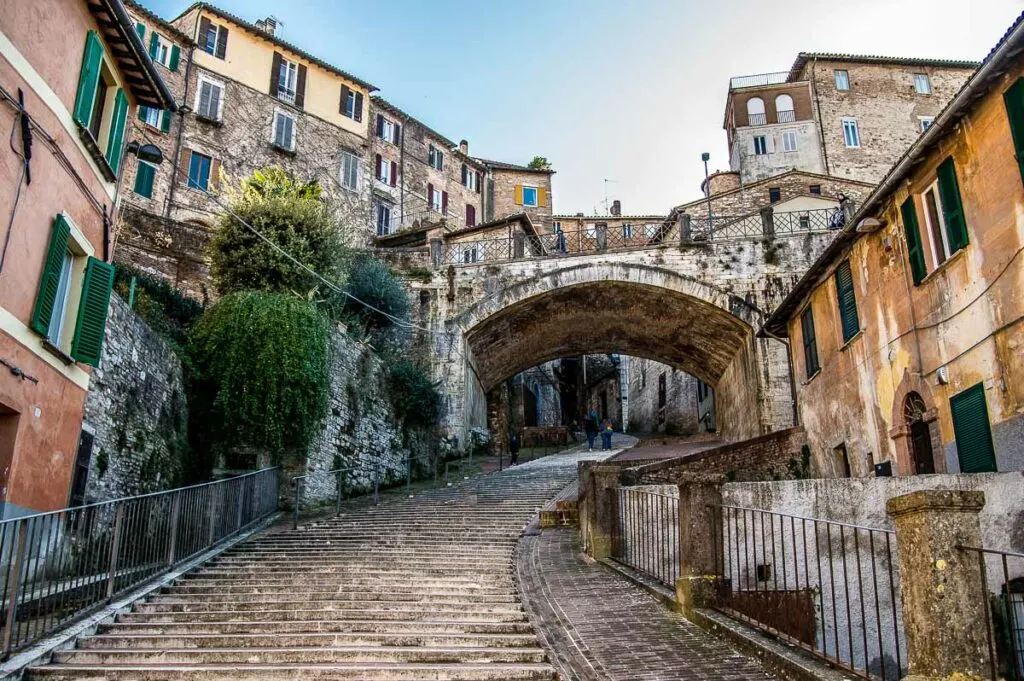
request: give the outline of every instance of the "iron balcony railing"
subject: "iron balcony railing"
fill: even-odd
[[[715,241],[770,238],[780,235],[791,235],[832,231],[842,228],[845,224],[846,214],[841,207],[784,212],[766,211],[740,216],[726,216],[712,215],[710,220],[706,217],[695,217],[690,220],[691,241]]]
[[[232,478],[178,489],[32,515],[0,522],[0,578],[2,582],[2,656],[34,643],[74,621],[104,607],[118,595],[146,583],[221,542],[244,531],[278,510],[278,468],[270,468]]]
[[[1020,553],[962,546],[961,550],[968,554],[970,560],[977,563],[984,591],[988,596],[988,602],[981,606],[988,611],[986,619],[986,631],[988,639],[990,664],[989,677],[994,680],[1021,681],[1024,677],[1024,553]]]
[[[766,113],[748,113],[748,126],[762,126],[767,124],[767,118]]]
[[[788,123],[796,121],[796,115],[794,110],[780,110],[776,112],[776,119],[778,123]]]
[[[673,589],[680,575],[679,497],[662,492],[634,487],[617,488],[615,512],[616,518],[612,540],[612,558],[648,576]]]
[[[712,514],[713,534],[717,544],[716,567],[722,582],[717,607],[729,615],[790,642],[862,678],[896,680],[906,675],[905,642],[897,571],[895,532],[885,530],[734,506],[722,505]]]
[[[730,78],[730,89],[774,85],[788,82],[790,76],[790,72],[787,71],[783,72],[777,72],[749,75],[734,77]]]

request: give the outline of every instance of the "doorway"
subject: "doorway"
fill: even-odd
[[[914,466],[914,474],[935,474],[934,455],[929,424],[924,419],[924,415],[927,410],[923,398],[916,392],[910,392],[907,396],[905,401],[904,412],[906,423],[909,429],[909,438],[911,458]]]

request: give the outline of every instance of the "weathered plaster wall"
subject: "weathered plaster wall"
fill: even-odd
[[[816,122],[812,120],[739,128],[732,132],[730,168],[740,171],[743,182],[753,182],[772,177],[788,170],[800,170],[812,173],[824,173],[825,167],[821,151],[820,134]],[[754,137],[764,137],[767,153],[757,154],[754,147]],[[784,137],[788,133],[795,135],[796,147],[791,150],[785,150]]]

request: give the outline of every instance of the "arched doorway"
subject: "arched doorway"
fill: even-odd
[[[904,403],[904,418],[909,431],[909,448],[915,474],[935,474],[934,455],[929,424],[925,419],[927,408],[923,398],[916,392],[909,392],[906,397]]]

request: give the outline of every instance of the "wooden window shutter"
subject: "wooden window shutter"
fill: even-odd
[[[179,172],[185,175],[186,187],[188,181],[188,177],[190,173],[192,151],[186,148],[182,150],[179,166]]]
[[[916,286],[925,278],[927,272],[917,216],[913,196],[909,196],[903,203],[900,208],[904,226],[904,230],[913,281]]]
[[[272,58],[272,66],[270,76],[269,94],[275,98],[278,96],[278,92],[280,79],[280,73],[283,63],[283,57],[280,53],[275,51]]]
[[[212,27],[211,21],[205,17],[201,17],[199,24],[199,38],[198,40],[200,48],[206,51],[207,43],[209,32]]]
[[[514,192],[515,190],[515,205],[523,205],[523,185],[515,185]]]
[[[467,168],[466,164],[464,162],[461,166],[461,181],[464,186],[467,184],[468,175]]]
[[[476,222],[475,217],[475,206],[468,204],[466,206],[466,226],[469,227],[475,226]]]
[[[339,113],[347,116],[346,107],[348,96],[350,90],[344,83],[341,87],[339,109]]]
[[[951,254],[967,246],[968,239],[963,206],[957,180],[953,158],[949,157],[939,165],[937,170],[939,190]]]
[[[355,102],[354,119],[357,123],[362,121],[363,97],[361,92],[355,92]]]
[[[211,190],[217,189],[219,186],[220,173],[221,163],[219,159],[212,159],[211,164],[209,180],[209,186]]]
[[[296,106],[300,108],[304,108],[304,98],[306,86],[307,72],[307,66],[300,64],[298,65],[297,84],[295,102]]]
[[[378,114],[376,118],[376,122],[375,133],[379,138],[383,138],[384,119],[382,115]]]
[[[400,144],[401,137],[402,127],[399,123],[395,122],[394,125],[394,142],[396,145]]]
[[[443,215],[447,215],[448,201],[448,194],[446,191],[442,191],[442,205],[441,210]]]
[[[73,118],[79,125],[87,128],[90,122],[99,79],[103,53],[103,48],[95,31],[90,30],[87,35],[77,92]]]
[[[801,322],[803,341],[806,379],[810,379],[815,374],[819,371],[819,362],[817,353],[815,332],[812,309],[809,305],[802,315]]]
[[[157,56],[159,45],[159,39],[158,35],[155,31],[151,33],[149,48],[149,54],[151,58],[155,60]]]
[[[57,215],[52,230],[48,249],[39,283],[39,288],[30,324],[31,328],[43,336],[47,336],[49,329],[50,320],[55,302],[65,255],[70,237],[70,227],[63,215]]]
[[[140,105],[138,108],[138,120],[145,122],[146,118],[146,113],[148,108],[144,105]]]
[[[111,120],[106,153],[106,159],[115,175],[119,175],[119,165],[122,154],[127,115],[128,101],[122,89],[118,89],[115,96],[114,107]]]
[[[144,40],[146,30],[144,24],[137,22],[135,28],[140,40]]]
[[[1004,94],[1004,101],[1014,146],[1015,154],[1022,177],[1024,179],[1024,78],[1019,78]]]
[[[375,154],[375,176],[378,180],[382,178],[382,156],[379,154]]]
[[[427,183],[427,197],[428,209],[433,209],[434,189],[432,183]]]
[[[172,116],[172,112],[168,109],[162,111],[161,120],[161,124],[160,128],[162,132],[167,133],[170,131]]]
[[[103,344],[109,301],[114,279],[114,266],[90,256],[86,267],[78,313],[70,354],[76,360],[97,367],[99,366]]]
[[[397,165],[395,161],[390,161],[390,186],[395,187],[397,183]]]
[[[538,188],[538,206],[543,207],[547,206],[547,192],[545,188]]]
[[[476,172],[477,179],[476,186],[476,192],[479,194],[482,190],[481,188],[483,180],[483,174],[480,172]]]
[[[839,309],[844,343],[852,339],[859,331],[859,321],[850,260],[844,260],[837,268],[835,274]]]
[[[963,473],[996,472],[997,469],[983,382],[979,383],[951,397],[950,405],[961,471]]]
[[[146,198],[152,198],[152,193],[154,181],[155,171],[154,167],[141,161],[136,164],[136,176],[133,191],[137,194]]]
[[[171,47],[168,67],[170,71],[177,72],[180,60],[180,49],[178,45],[172,45]]]
[[[216,52],[215,56],[221,59],[224,59],[226,54],[226,47],[228,39],[229,31],[226,26],[220,25],[218,28],[216,43]]]

